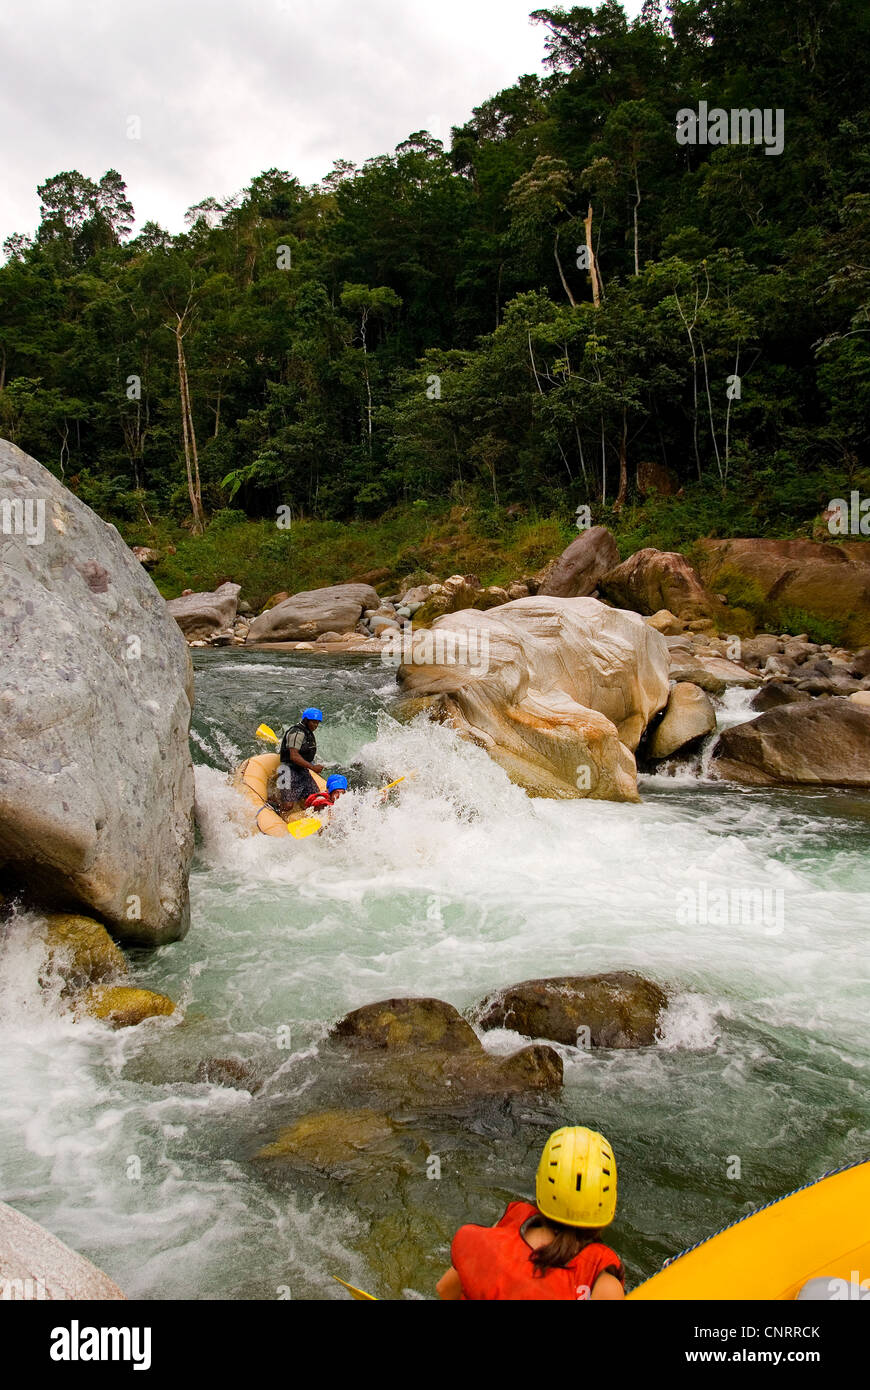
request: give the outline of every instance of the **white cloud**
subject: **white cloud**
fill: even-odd
[[[209,195],[218,197],[239,190],[266,167],[285,168],[308,184],[325,175],[339,156],[357,161],[391,150],[412,131],[427,126],[447,142],[451,125],[465,121],[473,107],[526,72],[542,72],[545,30],[527,19],[537,0],[130,0],[122,6],[106,0],[31,0],[0,17],[0,45],[7,59],[0,99],[0,127],[6,132],[0,240],[14,231],[33,232],[38,221],[37,184],[59,171],[74,168],[95,179],[114,166],[126,180],[139,227],[148,218],[180,231],[185,209]],[[127,139],[128,117],[141,118],[141,140]]]

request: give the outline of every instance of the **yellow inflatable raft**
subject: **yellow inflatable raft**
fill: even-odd
[[[284,838],[288,833],[295,838],[304,838],[319,831],[323,824],[315,817],[302,814],[286,822],[268,803],[269,782],[277,772],[280,759],[277,753],[255,755],[248,759],[237,769],[236,784],[238,788],[255,809],[254,819],[257,830],[266,835]],[[311,773],[320,790],[325,790],[325,780],[317,774]]]
[[[794,1300],[809,1280],[826,1280],[821,1297],[839,1298],[858,1297],[855,1285],[870,1289],[870,1161],[866,1160],[829,1174],[773,1202],[719,1232],[669,1261],[662,1270],[626,1296],[635,1300]]]

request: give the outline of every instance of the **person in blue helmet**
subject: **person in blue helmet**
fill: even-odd
[[[303,710],[300,721],[285,731],[280,744],[280,758],[276,781],[275,799],[278,811],[283,815],[302,808],[308,798],[318,793],[319,789],[312,774],[321,774],[324,766],[317,761],[317,746],[315,732],[324,719],[322,711],[312,706]]]
[[[312,810],[316,811],[332,807],[340,796],[348,791],[348,780],[343,774],[332,774],[327,778],[325,791],[319,791],[306,798],[305,803],[306,810]]]

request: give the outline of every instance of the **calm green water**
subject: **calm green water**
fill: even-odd
[[[691,775],[643,778],[641,806],[531,801],[481,753],[438,726],[400,727],[393,718],[394,673],[375,658],[307,658],[232,650],[196,654],[198,705],[193,736],[200,832],[192,884],[193,925],[186,941],[136,959],[140,980],[183,1003],[184,1015],[114,1035],[97,1024],[73,1024],[36,985],[37,953],[26,931],[9,940],[0,971],[0,1194],[105,1268],[130,1295],[154,1298],[345,1298],[329,1276],[334,1272],[386,1297],[430,1297],[459,1223],[495,1221],[509,1197],[530,1194],[539,1151],[549,1130],[567,1122],[593,1125],[612,1139],[620,1166],[620,1205],[611,1236],[636,1283],[674,1253],[755,1206],[868,1151],[867,927],[870,920],[870,799],[844,793],[797,795],[730,790]],[[557,1097],[487,1103],[434,1116],[393,1105],[397,1136],[373,1162],[331,1176],[258,1162],[253,1154],[305,1113],[366,1104],[358,1079],[324,1044],[329,1027],[350,1008],[398,994],[434,995],[465,1009],[492,989],[536,975],[636,969],[665,985],[672,996],[660,1045],[639,1051],[586,1053],[564,1048],[565,1087]],[[226,772],[254,749],[251,733],[262,719],[278,729],[310,702],[325,709],[320,755],[351,769],[357,793],[341,801],[331,834],[303,844],[248,837]],[[701,901],[733,887],[776,894],[777,914],[758,922],[685,921],[686,891]],[[194,1080],[197,1062],[214,1057],[241,1060],[259,1084],[256,1091]],[[365,790],[412,768],[418,773],[384,808]],[[514,1034],[487,1034],[486,1047],[505,1053],[522,1044]],[[426,1177],[426,1154],[440,1157],[441,1179]]]

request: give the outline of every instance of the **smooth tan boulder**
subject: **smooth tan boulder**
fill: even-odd
[[[683,620],[666,609],[662,609],[645,619],[648,625],[665,636],[678,636],[683,634],[686,626]]]
[[[473,1014],[482,1029],[507,1028],[529,1037],[546,1038],[565,1045],[585,1047],[625,1048],[649,1046],[655,1043],[662,1014],[667,1004],[667,996],[658,985],[633,972],[621,971],[588,976],[563,976],[526,981],[495,993],[483,1001]]]
[[[852,693],[847,697],[854,703],[862,707],[870,708],[870,691],[866,690],[861,690]]]
[[[74,1300],[125,1300],[125,1295],[112,1280],[88,1260],[74,1251],[41,1226],[10,1206],[0,1202],[0,1291],[4,1300]]]
[[[695,569],[682,554],[646,548],[639,551],[603,576],[598,585],[601,596],[618,605],[650,616],[664,609],[686,620],[709,619],[718,626],[727,626],[727,611],[719,600],[704,585]]]
[[[537,596],[510,602],[489,613],[468,610],[440,618],[429,632],[418,632],[397,651],[399,685],[412,701],[437,696],[429,714],[452,723],[462,735],[481,745],[515,782],[534,795],[637,800],[634,752],[647,725],[669,697],[667,642],[634,613],[616,610],[590,598],[564,599]]]
[[[652,734],[649,747],[650,756],[656,759],[667,758],[680,749],[714,731],[716,727],[716,714],[711,701],[704,690],[690,682],[679,682],[672,689],[664,715]]]
[[[750,785],[776,785],[870,787],[870,711],[850,698],[832,697],[779,706],[751,721],[724,731],[715,745],[709,771],[713,776]]]
[[[615,540],[609,530],[603,526],[596,526],[584,531],[542,572],[538,595],[568,598],[590,596],[597,587],[600,578],[619,564],[619,552]]]
[[[176,1010],[173,1001],[166,996],[146,989],[123,986],[98,987],[81,996],[77,1004],[77,1011],[109,1023],[115,1028],[135,1026],[149,1018],[170,1015]]]

